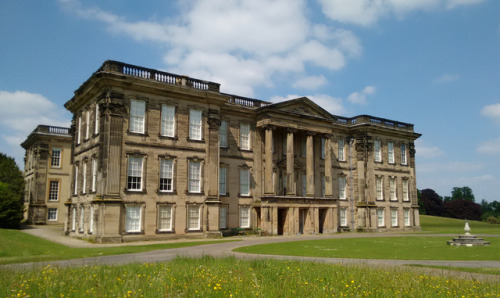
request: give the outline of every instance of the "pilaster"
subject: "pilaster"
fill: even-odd
[[[273,141],[273,134],[274,126],[269,125],[265,127],[265,163],[264,194],[269,195],[275,195],[275,188],[273,184],[273,171],[274,167],[272,147]]]
[[[295,179],[294,170],[294,134],[297,130],[288,127],[287,132],[287,150],[286,161],[287,185],[286,194],[289,195],[296,195]]]
[[[309,131],[307,132],[306,147],[306,196],[312,197],[315,195],[314,162],[314,140],[315,132]]]

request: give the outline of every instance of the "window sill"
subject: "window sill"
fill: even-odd
[[[254,151],[251,149],[243,149],[239,148],[238,151],[243,152],[251,153]]]
[[[220,197],[228,197],[231,195],[228,193],[224,193],[226,194],[219,194]]]
[[[187,138],[187,140],[186,138],[187,142],[197,143],[201,143],[204,144],[205,142],[205,140],[203,139],[199,140]]]
[[[123,191],[127,194],[147,194],[147,191],[145,190],[132,190],[126,189]]]
[[[127,134],[130,136],[136,136],[145,137],[149,137],[149,134],[146,132],[142,133],[136,132],[132,132],[127,130]]]
[[[162,231],[156,230],[156,234],[175,234],[175,230]]]
[[[238,197],[241,198],[252,198],[252,195],[250,194],[245,194],[247,195],[242,194],[238,194]]]
[[[177,195],[177,191],[173,190],[174,191],[165,191],[157,190],[157,194],[160,195]]]
[[[125,234],[128,235],[143,235],[144,233],[145,232],[139,231],[135,232],[131,232],[125,231]]]
[[[167,136],[159,134],[158,137],[163,140],[170,140],[177,141],[178,139],[178,137],[174,136]]]
[[[198,233],[203,231],[200,229],[190,229],[192,230],[188,229],[184,231],[188,233],[198,232]]]
[[[204,194],[204,192],[203,191],[199,192],[192,192],[186,191],[186,194],[189,195],[196,195],[203,196]]]

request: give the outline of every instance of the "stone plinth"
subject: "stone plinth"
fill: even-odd
[[[453,240],[447,242],[448,245],[463,246],[481,246],[488,245],[491,243],[488,241],[486,241],[481,238],[477,238],[477,236],[471,235],[459,235],[458,238],[453,238]]]

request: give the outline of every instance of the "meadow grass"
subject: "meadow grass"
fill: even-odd
[[[408,265],[414,267],[431,268],[447,270],[456,271],[475,273],[486,274],[500,275],[500,268],[490,267],[459,267],[443,266],[423,265],[415,264],[411,264],[413,265]]]
[[[106,296],[119,297],[170,297],[174,296],[203,297],[293,297],[355,296],[388,297],[441,297],[445,296],[462,297],[500,297],[500,284],[493,282],[483,282],[423,275],[410,268],[377,268],[304,262],[289,262],[266,259],[250,261],[231,258],[218,258],[205,257],[198,259],[178,258],[170,262],[150,264],[132,264],[121,266],[100,266],[69,268],[48,267],[25,271],[12,271],[0,268],[0,297],[23,297],[32,296],[61,297]]]
[[[464,232],[465,221],[464,220],[441,217],[431,216],[425,215],[421,215],[420,220],[422,231],[427,233],[448,234],[463,234]],[[489,224],[485,222],[477,221],[469,221],[469,225],[471,229],[471,234],[479,234],[500,235],[500,224]]]
[[[71,259],[100,256],[135,253],[163,249],[169,249],[193,246],[230,241],[237,241],[235,240],[223,240],[201,241],[162,243],[142,245],[107,247],[83,248],[74,248],[59,244],[37,237],[22,232],[18,230],[0,229],[0,264],[46,261]]]

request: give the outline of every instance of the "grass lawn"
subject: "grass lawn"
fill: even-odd
[[[494,268],[490,267],[484,268],[461,267],[440,266],[420,265],[419,265],[414,264],[409,266],[415,267],[432,268],[448,270],[457,271],[468,272],[472,273],[489,274],[500,275],[500,268]]]
[[[204,257],[200,259],[178,258],[170,262],[150,264],[130,264],[122,266],[95,266],[70,268],[48,267],[18,272],[0,268],[0,297],[84,297],[88,296],[109,297],[256,297],[311,297],[340,296],[402,297],[496,297],[500,291],[500,283],[436,277],[419,274],[414,268],[388,268],[388,269],[303,262],[289,262],[265,259],[252,261],[229,258],[216,258]]]
[[[464,232],[465,221],[463,220],[433,216],[421,215],[420,217],[421,225],[423,232],[435,233],[444,234],[463,234]],[[471,229],[471,234],[481,234],[500,235],[500,224],[489,224],[484,222],[476,221],[469,221],[469,225]]]
[[[141,252],[163,249],[167,249],[201,245],[224,241],[236,241],[234,240],[197,241],[153,244],[134,246],[107,247],[85,248],[74,248],[62,245],[37,237],[22,232],[18,230],[0,229],[0,264],[58,260],[121,254]]]

